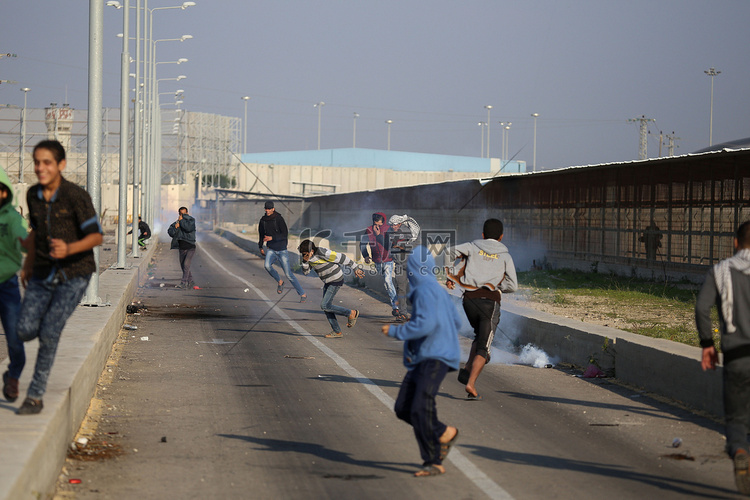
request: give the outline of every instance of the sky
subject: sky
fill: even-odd
[[[627,120],[645,117],[656,120],[649,123],[648,157],[659,156],[659,131],[677,137],[675,154],[686,154],[709,146],[711,78],[703,72],[713,67],[722,72],[714,78],[713,144],[750,137],[750,29],[750,2],[743,0],[523,0],[456,0],[196,0],[193,8],[154,10],[153,39],[169,39],[191,34],[190,41],[157,43],[158,79],[187,75],[183,81],[161,81],[160,92],[184,89],[184,109],[243,118],[247,94],[247,152],[291,151],[317,148],[318,110],[313,105],[321,100],[321,149],[353,146],[356,111],[356,147],[386,149],[390,119],[392,150],[480,157],[486,149],[486,105],[490,105],[490,157],[501,157],[503,143],[501,122],[511,122],[506,147],[509,156],[533,166],[534,113],[537,113],[537,170],[625,161],[639,158],[639,124]],[[16,53],[17,57],[0,59],[0,79],[19,82],[0,84],[0,104],[23,105],[22,87],[29,87],[28,106],[42,108],[53,102],[67,102],[75,109],[87,109],[89,1],[7,0],[0,3],[0,53]],[[104,7],[104,107],[119,107],[122,10]],[[149,0],[148,8],[178,6],[182,1]],[[131,15],[131,36],[135,37],[135,20]],[[186,57],[187,64],[167,64]]]

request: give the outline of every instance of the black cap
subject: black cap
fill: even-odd
[[[266,201],[265,204],[264,208],[267,209],[273,209],[274,207],[274,202],[272,201]]]

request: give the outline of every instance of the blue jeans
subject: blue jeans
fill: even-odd
[[[348,317],[351,313],[352,310],[333,304],[334,297],[341,287],[339,286],[329,284],[325,284],[323,290],[323,298],[320,306],[326,316],[334,333],[340,333],[341,329],[336,318],[336,314]]]
[[[395,264],[392,260],[387,262],[375,263],[376,269],[379,274],[383,276],[385,288],[389,297],[390,302],[393,309],[397,309],[397,294],[394,282],[394,268]]]
[[[23,342],[18,338],[17,327],[21,306],[21,299],[18,282],[18,279],[16,275],[0,284],[0,318],[6,337],[10,361],[9,368],[9,376],[16,379],[20,378],[21,373],[25,365],[25,353]]]
[[[61,333],[68,319],[80,301],[87,287],[90,276],[76,277],[63,282],[56,283],[34,278],[29,281],[21,308],[18,324],[18,336],[24,343],[39,337],[39,348],[33,377],[27,393],[28,397],[35,399],[41,399],[45,391],[50,372],[53,364]]]
[[[192,260],[194,256],[195,252],[195,247],[190,249],[179,249],[179,260],[182,271],[183,272],[181,280],[181,284],[187,284],[193,281],[192,273],[190,269]]]
[[[265,252],[266,254],[264,264],[266,270],[274,279],[278,283],[281,279],[279,274],[272,266],[277,259],[280,263],[285,274],[299,295],[301,296],[305,294],[305,292],[292,272],[290,265],[288,251],[285,250],[276,251],[266,247]]]
[[[441,448],[439,439],[448,426],[438,420],[435,398],[449,368],[445,363],[434,359],[428,359],[416,365],[412,370],[408,371],[401,385],[395,405],[395,412],[398,418],[410,424],[412,427],[420,449],[421,458],[425,464],[441,465],[442,461],[439,457]]]

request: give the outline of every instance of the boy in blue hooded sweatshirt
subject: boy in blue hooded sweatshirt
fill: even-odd
[[[436,268],[434,260],[426,246],[416,247],[407,262],[407,271],[410,288],[409,298],[413,306],[413,313],[408,323],[399,326],[387,325],[382,327],[383,334],[404,341],[404,364],[408,371],[402,383],[395,406],[396,416],[413,427],[423,461],[422,469],[414,474],[417,478],[446,473],[442,463],[458,437],[458,429],[440,422],[437,417],[435,398],[440,386],[448,371],[458,370],[460,355],[458,332],[461,322],[449,295],[438,283],[434,273]]]
[[[23,258],[22,254],[23,250],[20,239],[26,239],[27,231],[25,222],[14,206],[14,192],[6,172],[0,166],[0,318],[5,333],[10,361],[8,370],[3,373],[3,395],[7,401],[14,402],[19,394],[19,379],[25,364],[25,352],[23,343],[19,338],[17,332],[17,325],[21,307],[21,301],[17,273],[21,269]]]

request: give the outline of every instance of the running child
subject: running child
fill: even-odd
[[[357,277],[364,278],[364,271],[351,260],[347,255],[322,247],[317,247],[311,240],[305,239],[298,247],[302,260],[301,266],[304,274],[309,274],[311,268],[314,269],[319,278],[324,282],[323,297],[320,307],[324,312],[332,329],[331,333],[324,336],[328,338],[342,338],[343,334],[335,315],[347,316],[347,326],[351,328],[355,325],[359,316],[359,311],[355,309],[348,309],[333,303],[334,297],[344,283],[344,277],[342,266],[355,267],[354,271]]]
[[[395,406],[396,416],[411,425],[418,443],[423,463],[422,469],[415,473],[416,477],[434,476],[445,473],[443,462],[458,436],[458,429],[438,421],[435,397],[447,372],[459,369],[460,351],[458,336],[461,320],[448,293],[439,285],[434,275],[435,265],[434,259],[426,247],[418,245],[409,257],[407,263],[408,278],[411,288],[409,296],[412,306],[411,319],[404,325],[383,325],[382,334],[404,341],[403,361],[408,371],[403,380]]]

